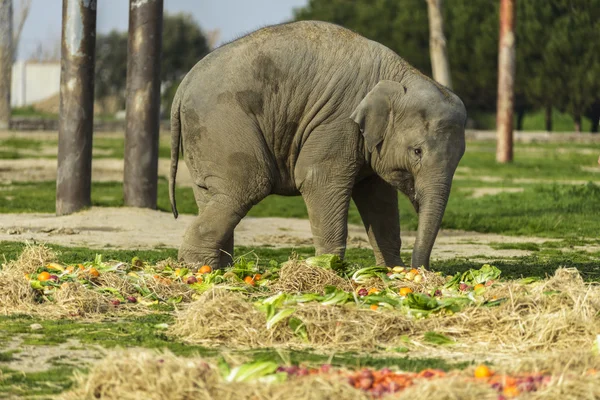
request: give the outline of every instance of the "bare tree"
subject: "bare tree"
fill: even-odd
[[[31,4],[31,0],[21,0],[19,7],[14,14],[14,20],[13,43],[13,62],[16,61],[21,34],[26,20],[28,16],[30,10]]]
[[[52,38],[47,38],[44,42],[38,41],[36,48],[27,58],[28,60],[39,61],[60,61],[61,55],[61,39],[58,37],[50,37]]]
[[[433,77],[436,81],[451,89],[452,85],[449,65],[446,48],[446,41],[443,30],[443,18],[441,12],[441,6],[442,0],[426,0],[428,5],[428,14],[430,37],[429,43],[430,49],[430,55]]]
[[[12,43],[12,0],[0,0],[0,129],[8,129],[11,115],[11,86],[12,64],[13,57],[12,52],[13,48]]]
[[[515,59],[515,38],[514,31],[515,19],[514,8],[516,0],[501,0],[500,7],[500,26],[499,45],[498,68],[498,90],[497,113],[497,145],[496,160],[501,163],[507,163],[513,161],[513,115],[514,101]]]

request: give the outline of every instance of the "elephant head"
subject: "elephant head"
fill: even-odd
[[[454,93],[423,76],[416,76],[401,83],[385,80],[381,81],[364,97],[351,116],[359,126],[364,139],[365,156],[373,171],[390,184],[408,196],[419,216],[417,236],[412,255],[412,267],[428,267],[431,251],[439,230],[448,199],[455,170],[465,151],[465,137],[466,111],[463,103]]]

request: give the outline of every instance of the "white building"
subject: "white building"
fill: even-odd
[[[60,93],[60,62],[56,61],[45,62],[41,61],[18,61],[13,64],[12,71],[11,102],[11,107],[24,107],[56,95]]]

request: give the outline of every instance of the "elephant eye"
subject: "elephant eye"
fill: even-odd
[[[417,157],[421,157],[422,153],[422,150],[420,148],[416,148],[412,151],[414,151],[414,153]]]

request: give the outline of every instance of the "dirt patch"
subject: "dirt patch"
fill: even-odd
[[[30,345],[24,344],[21,337],[17,336],[1,349],[6,352],[17,351],[12,354],[12,361],[0,362],[0,366],[25,373],[44,371],[58,365],[62,366],[67,365],[80,368],[103,357],[106,352],[97,347],[86,345],[82,345],[77,339],[69,339],[64,343],[53,345]],[[43,329],[41,329],[39,336],[43,339]],[[28,338],[34,338],[34,335],[27,335]]]
[[[502,188],[486,187],[484,188],[464,189],[467,190],[472,190],[473,192],[471,196],[473,198],[478,198],[489,195],[496,195],[500,193],[520,193],[524,191],[524,188]]]
[[[27,159],[4,160],[0,159],[0,182],[7,184],[11,182],[29,182],[52,181],[56,180],[57,172],[57,162],[55,159],[25,158]],[[123,181],[124,160],[120,159],[107,159],[95,159],[92,163],[92,181],[96,182],[117,181]],[[177,177],[177,184],[183,186],[192,186],[192,181],[184,162],[180,162],[180,166]],[[170,160],[166,159],[159,159],[159,167],[158,174],[163,177],[168,178],[170,169]]]
[[[160,247],[179,248],[185,229],[196,216],[190,215],[181,215],[176,221],[170,213],[151,210],[131,208],[93,208],[76,214],[58,217],[53,214],[0,214],[0,240],[15,241],[31,241],[69,246],[80,246],[96,248],[149,249]],[[313,244],[309,220],[286,218],[258,218],[246,217],[239,225],[235,233],[236,245],[255,247],[264,246],[277,247],[301,247]],[[542,243],[549,240],[545,238],[519,237],[451,231],[440,231],[432,255],[433,259],[444,259],[484,255],[489,258],[503,258],[528,255],[530,251],[509,249],[495,250],[490,247],[490,243],[519,243],[523,242]],[[348,247],[370,247],[363,226],[350,224]],[[403,251],[412,249],[415,239],[415,231],[407,231],[402,233]]]

